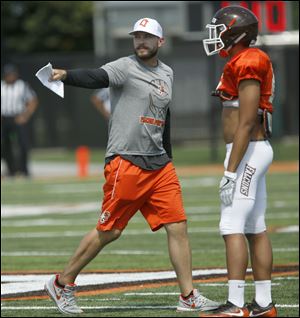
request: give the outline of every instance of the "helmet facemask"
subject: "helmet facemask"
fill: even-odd
[[[210,56],[215,54],[225,47],[225,45],[221,38],[221,36],[227,29],[227,27],[223,24],[216,24],[218,25],[211,24],[207,24],[206,27],[209,31],[209,37],[208,39],[204,39],[203,42],[204,49],[207,55]]]
[[[209,56],[219,53],[223,57],[228,56],[228,51],[236,44],[246,37],[247,33],[245,32],[238,34],[233,34],[231,28],[226,27],[225,24],[221,24],[215,25],[209,24],[205,27],[209,29],[209,38],[203,40],[203,44],[206,54]],[[229,34],[225,36],[224,32],[229,32]],[[223,40],[222,37],[223,33],[224,35]]]

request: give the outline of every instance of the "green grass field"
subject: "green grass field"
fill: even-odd
[[[40,272],[48,273],[61,271],[84,234],[96,225],[102,197],[103,176],[84,179],[59,177],[27,180],[3,180],[1,190],[1,203],[3,210],[17,215],[9,217],[2,217],[2,275],[8,272]],[[224,243],[218,232],[219,211],[218,186],[221,175],[215,174],[193,175],[187,176],[179,176],[183,190],[184,202],[188,218],[189,233],[193,256],[193,269],[216,268],[225,268]],[[120,239],[105,248],[101,254],[86,267],[86,271],[112,270],[116,271],[134,269],[138,271],[148,270],[172,270],[168,256],[166,235],[163,229],[156,233],[151,232],[145,220],[138,212],[131,221]],[[299,223],[299,189],[298,172],[290,172],[278,173],[274,172],[267,175],[268,199],[267,222],[274,251],[274,267],[289,264],[299,264],[299,250],[298,245],[299,233],[296,229]],[[198,313],[180,314],[175,312],[179,289],[176,285],[169,286],[162,283],[160,286],[139,288],[96,295],[80,296],[77,303],[85,309],[84,317],[133,317],[188,317],[197,317]],[[299,278],[297,272],[289,275],[273,275],[273,299],[278,304],[279,317],[299,317]],[[22,317],[52,317],[61,316],[49,299],[36,299],[27,300],[2,300],[1,316]],[[208,298],[224,302],[227,296],[226,280],[220,283],[214,282],[202,284],[198,279],[195,284]],[[251,278],[246,289],[246,301],[252,301],[254,288]],[[181,153],[179,158],[184,158],[185,154]]]
[[[223,163],[223,159],[225,148],[223,143],[220,139],[216,144],[216,149],[212,152],[211,144],[207,141],[187,143],[180,145],[173,145],[173,159],[176,166],[189,165],[209,164],[214,163]],[[290,137],[282,140],[273,140],[272,145],[274,152],[274,160],[281,161],[285,161],[298,160],[299,156],[299,139]],[[75,153],[74,149],[59,148],[51,149],[45,149],[34,149],[31,154],[32,160],[43,162],[43,161],[62,162],[74,162],[75,157]],[[94,163],[103,162],[105,153],[105,149],[97,149],[91,149],[90,158],[91,162]]]

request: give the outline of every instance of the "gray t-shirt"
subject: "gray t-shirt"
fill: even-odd
[[[157,67],[150,67],[145,65],[134,55],[128,57],[124,57],[104,65],[102,68],[108,73],[109,79],[111,106],[111,116],[109,124],[109,136],[106,154],[106,158],[116,155],[157,156],[167,153],[163,147],[162,139],[167,111],[172,95],[173,73],[172,69],[160,61]]]

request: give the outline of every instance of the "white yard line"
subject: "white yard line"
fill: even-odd
[[[275,277],[271,279],[273,280],[299,280],[299,277],[288,276],[286,277]]]
[[[66,203],[43,205],[10,204],[5,204],[1,205],[1,217],[4,219],[22,216],[37,216],[51,214],[75,214],[89,212],[100,212],[101,206],[101,200],[95,202],[75,203]],[[215,206],[191,206],[185,208],[187,215],[193,215],[192,219],[196,221],[207,220],[219,220],[219,206],[213,205]],[[291,212],[289,213],[267,213],[266,218],[282,219],[299,218],[298,212]],[[276,202],[274,202],[274,208],[283,208],[286,204],[284,202],[280,202],[279,206],[276,207]]]
[[[65,237],[79,237],[85,235],[87,231],[62,231],[58,232],[25,232],[11,233],[1,234],[2,239],[19,239],[42,238]],[[123,235],[134,235],[132,236],[141,235],[165,235],[165,231],[158,231],[154,233],[149,229],[147,228],[143,230],[133,230],[125,229]],[[202,227],[200,228],[190,228],[188,233],[205,233],[218,232],[218,228],[208,228]]]
[[[146,281],[153,282],[158,280],[175,279],[176,276],[174,271],[159,271],[155,272],[145,272],[123,273],[107,273],[85,274],[78,275],[76,282],[79,286],[102,285],[114,283],[122,284],[120,283]],[[20,294],[35,291],[40,291],[44,289],[44,283],[52,277],[52,275],[36,275],[30,274],[28,275],[1,275],[1,294],[4,295],[19,293]],[[193,275],[197,276],[201,275],[205,276],[209,276],[213,274],[227,274],[227,269],[202,269],[200,270],[193,270]],[[250,269],[247,271],[251,272]]]
[[[80,237],[86,234],[88,231],[61,231],[59,232],[27,232],[9,233],[1,234],[1,239],[25,239],[38,238],[73,237]],[[130,235],[134,236],[143,235],[165,235],[165,231],[160,231],[153,233],[150,229],[140,230],[125,230],[122,235]],[[193,228],[188,229],[188,233],[218,233],[217,227],[199,227]],[[298,228],[294,230],[298,233]],[[282,228],[281,233],[285,233]],[[289,232],[291,231],[286,231]]]
[[[4,227],[37,227],[44,226],[51,227],[66,226],[70,225],[70,219],[44,218],[34,218],[29,220],[3,220],[0,224]],[[187,213],[189,221],[214,221],[219,220],[219,213],[210,212],[208,213],[198,213],[202,215],[190,215],[190,213]],[[99,213],[95,212],[93,218],[91,214],[91,216],[83,218],[79,218],[71,221],[73,226],[80,225],[94,225],[97,221],[97,217]],[[296,225],[276,229],[276,232],[281,233],[289,233],[298,232],[300,228]],[[139,224],[144,224],[145,222],[142,216],[138,213],[134,218],[130,220],[130,223]],[[268,218],[279,219],[286,218],[290,219],[291,215],[281,214],[276,214],[272,215],[269,215]],[[205,231],[213,232],[217,232],[217,227],[208,229],[207,227]],[[296,218],[299,216],[295,213],[293,216]],[[190,232],[194,231],[191,227]]]
[[[19,257],[28,256],[71,256],[73,252],[44,252],[34,251],[36,252],[28,251],[21,251],[9,252],[5,252],[1,251],[1,256]],[[101,254],[106,255],[163,255],[166,253],[162,251],[157,251],[137,250],[111,250],[105,251],[105,250],[101,252]]]
[[[103,182],[100,182],[96,183],[88,183],[84,184],[78,183],[67,184],[63,184],[45,185],[43,189],[45,192],[50,193],[56,193],[60,194],[65,193],[85,193],[98,192],[102,192],[102,190]]]
[[[61,226],[69,226],[70,224],[70,219],[66,219],[48,218],[44,218],[42,219],[18,220],[19,221],[2,221],[1,224],[4,227],[36,227],[45,226],[49,227],[54,226],[54,227]],[[95,224],[97,220],[96,221],[96,217],[92,218],[90,218],[78,219],[72,220],[72,226],[79,225],[88,225]]]
[[[96,202],[80,203],[73,204],[69,203],[65,203],[45,205],[39,205],[11,204],[7,204],[1,205],[1,218],[11,218],[21,216],[32,216],[50,214],[63,214],[82,213],[87,212],[98,211],[101,207],[101,202],[100,200]],[[198,206],[196,207],[188,207],[185,209],[187,214],[195,214],[210,213],[214,212],[218,214],[220,209],[216,206]]]
[[[26,205],[22,204],[18,205],[1,205],[1,218],[9,218],[19,216],[31,216],[38,215],[53,214],[57,213],[62,214],[75,214],[84,212],[99,211],[101,207],[100,201],[98,202],[93,202],[77,204],[68,203],[64,204],[39,205]]]
[[[17,257],[34,256],[46,257],[53,256],[71,256],[73,252],[60,252],[52,251],[54,252],[36,251],[16,251],[10,252],[2,251],[1,256]],[[107,255],[164,255],[165,253],[164,251],[148,250],[103,250],[100,254]],[[224,251],[221,249],[211,249],[206,249],[193,250],[194,254],[204,253],[205,254],[210,254],[221,253]],[[298,252],[300,248],[296,247],[297,248],[273,248],[273,251],[277,253],[281,253]]]
[[[115,283],[121,284],[127,282],[137,282],[141,281],[146,282],[154,282],[158,280],[175,279],[176,276],[174,271],[158,271],[156,272],[141,272],[119,273],[83,273],[77,277],[76,283],[80,286],[103,285]],[[36,291],[40,291],[44,289],[44,282],[50,279],[53,275],[45,274],[5,274],[1,276],[1,295],[19,294]],[[224,275],[228,271],[224,268],[217,268],[215,269],[197,269],[192,272],[193,276],[207,276],[218,274]],[[223,286],[227,286],[227,283],[202,283],[201,286],[210,286],[214,287]],[[144,293],[126,293],[125,296],[134,295],[160,295],[161,293]],[[282,277],[282,280],[288,280],[294,277],[290,276],[288,277]],[[250,273],[252,272],[249,267],[246,272]],[[278,285],[281,283],[272,283],[272,285]],[[246,284],[252,286],[253,282]],[[166,294],[173,295],[173,293],[162,293]]]
[[[294,226],[289,226],[277,229],[276,232],[279,233],[292,233],[299,232],[299,225],[292,225]]]

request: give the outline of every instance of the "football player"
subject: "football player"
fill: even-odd
[[[205,51],[208,56],[217,54],[228,59],[219,83],[213,95],[220,98],[223,106],[222,115],[222,123],[223,135],[226,146],[226,155],[224,163],[225,172],[221,180],[219,190],[221,202],[221,209],[220,232],[225,241],[229,291],[227,303],[214,310],[209,312],[200,313],[200,317],[246,317],[250,316],[261,317],[276,317],[277,313],[271,295],[272,248],[266,231],[265,216],[267,199],[265,176],[273,158],[273,151],[269,141],[271,134],[271,118],[273,109],[272,102],[274,94],[274,76],[271,62],[269,56],[260,49],[251,47],[255,43],[258,32],[258,21],[255,15],[249,10],[240,6],[229,6],[221,9],[216,13],[208,25],[209,37],[203,41]],[[251,304],[245,306],[244,295],[245,277],[248,264],[248,254],[247,241],[249,245],[251,263],[255,284],[255,296]]]

